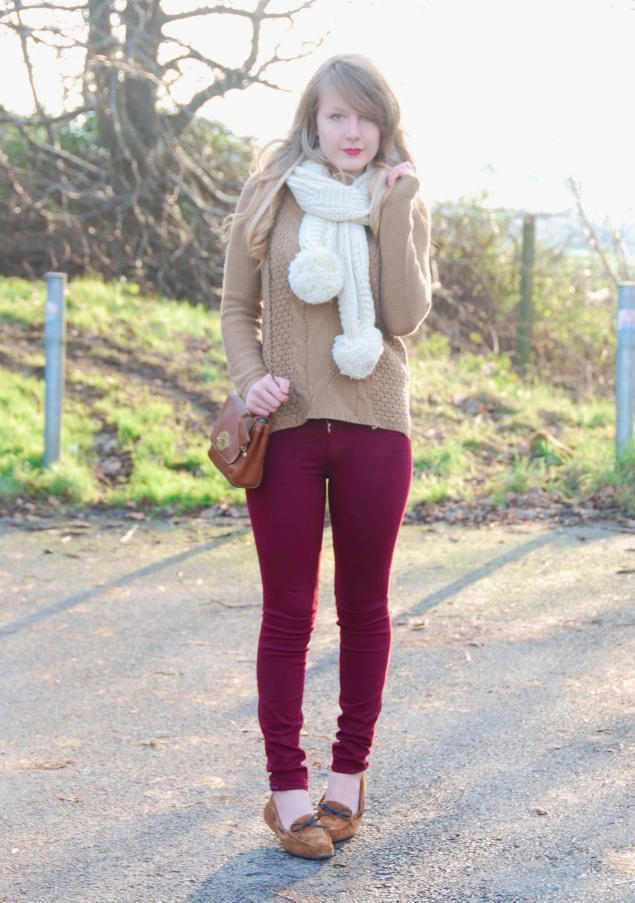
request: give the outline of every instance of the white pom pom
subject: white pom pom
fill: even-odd
[[[372,373],[383,351],[382,333],[375,327],[370,327],[353,336],[343,334],[336,338],[333,347],[333,357],[341,373],[353,379],[364,379]]]
[[[330,300],[339,294],[343,285],[343,276],[339,262],[335,255],[326,248],[317,248],[299,252],[289,266],[289,283],[294,293],[302,300],[311,304],[319,304]]]

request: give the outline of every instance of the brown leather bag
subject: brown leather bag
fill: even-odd
[[[232,391],[228,396],[211,431],[211,443],[208,453],[209,458],[231,484],[239,488],[253,489],[258,487],[262,478],[266,448],[271,430],[269,419],[251,414],[238,394]]]

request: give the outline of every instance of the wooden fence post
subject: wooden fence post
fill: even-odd
[[[523,221],[523,234],[520,291],[520,300],[516,338],[516,352],[518,368],[523,374],[527,374],[531,348],[531,339],[533,315],[533,276],[536,218],[535,214],[525,214]]]

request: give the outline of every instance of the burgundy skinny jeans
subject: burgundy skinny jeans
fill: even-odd
[[[319,571],[327,491],[335,561],[335,596],[340,639],[340,713],[332,761],[332,771],[353,774],[365,770],[380,709],[390,651],[391,629],[388,600],[391,564],[411,482],[412,464],[410,440],[402,433],[339,421],[311,420],[299,427],[274,432],[269,441],[264,479],[258,489],[246,491],[263,584],[263,616],[257,656],[258,714],[264,737],[271,790],[308,789],[308,776],[300,741],[306,657],[317,610]]]

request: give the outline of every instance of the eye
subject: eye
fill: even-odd
[[[343,114],[337,113],[333,114],[332,113],[331,119],[335,121],[339,121],[343,118],[342,115]]]
[[[364,121],[371,122],[375,122],[375,118],[372,116],[368,115],[365,115],[361,117]]]

